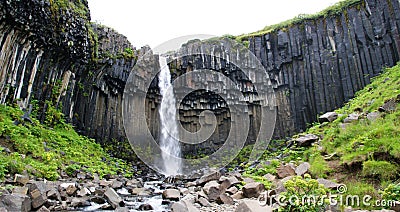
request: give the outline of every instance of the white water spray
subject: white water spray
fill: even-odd
[[[171,76],[167,61],[165,57],[159,56],[159,62],[161,70],[159,74],[159,86],[162,97],[161,105],[159,111],[161,122],[160,147],[162,151],[162,155],[164,166],[164,173],[168,176],[172,176],[180,174],[181,168],[181,151],[179,141],[179,134],[177,125],[176,112],[176,104],[171,82]]]

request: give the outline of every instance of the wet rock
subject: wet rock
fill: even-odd
[[[256,200],[243,200],[238,206],[235,211],[236,212],[271,212],[273,211],[271,207],[267,206],[261,206],[259,202]]]
[[[143,204],[139,206],[139,210],[142,211],[147,211],[155,209],[149,204]]]
[[[295,141],[297,142],[298,146],[303,147],[308,147],[312,145],[313,143],[318,141],[319,139],[319,137],[315,135],[311,134],[307,134],[307,135],[302,136],[296,139]]]
[[[124,204],[123,200],[116,192],[113,188],[107,188],[104,194],[104,196],[107,200],[108,202],[114,209],[120,206],[124,206]]]
[[[338,118],[338,114],[335,112],[328,112],[319,117],[319,122],[321,123],[328,122],[332,122]]]
[[[290,176],[292,176],[296,175],[294,167],[290,164],[285,165],[281,164],[281,166],[277,168],[277,173],[278,177],[282,179],[283,178]]]
[[[345,118],[343,122],[344,123],[351,123],[359,120],[359,117],[360,115],[356,113],[351,113],[353,114],[349,114],[348,117]]]
[[[88,202],[89,198],[87,197],[73,197],[71,200],[71,206],[74,207],[80,207],[89,206],[91,205],[89,201]]]
[[[186,206],[183,202],[174,202],[171,207],[171,211],[174,212],[189,212],[188,208]]]
[[[180,196],[180,191],[176,189],[165,189],[167,190],[163,191],[162,195],[163,199],[175,200],[179,200]]]
[[[5,211],[19,211],[26,212],[31,211],[31,202],[29,197],[25,195],[7,194],[8,195],[4,195],[0,196],[0,208],[3,208],[7,210]]]
[[[151,192],[145,188],[141,187],[143,188],[134,188],[129,190],[129,194],[130,193],[133,195],[143,196],[147,196],[151,194]]]
[[[255,197],[255,198],[259,197],[260,193],[264,191],[265,189],[264,185],[260,183],[256,182],[254,183],[250,183],[243,186],[242,190],[244,197],[250,198]]]
[[[201,177],[197,182],[198,185],[203,185],[208,182],[216,180],[220,180],[219,179],[221,176],[220,172],[216,171],[215,171],[213,172],[212,172]]]
[[[91,192],[86,187],[82,187],[82,189],[81,187],[77,193],[78,198],[79,197],[83,197],[91,194]]]
[[[203,197],[199,197],[201,198],[198,198],[197,202],[201,205],[205,207],[209,207],[210,206],[210,202],[205,198]]]
[[[50,211],[46,206],[42,206],[41,208],[36,211],[38,212],[50,212]]]
[[[14,182],[19,184],[22,185],[26,185],[29,181],[29,176],[27,176],[19,174],[15,174],[14,178]]]
[[[301,176],[308,172],[308,171],[310,168],[311,167],[309,163],[307,162],[303,162],[305,163],[300,164],[298,167],[297,166],[295,171],[296,175]]]
[[[321,179],[317,179],[318,183],[324,185],[325,188],[327,188],[331,189],[336,188],[340,186],[341,185],[332,181],[320,178]]]
[[[233,205],[234,203],[233,198],[224,193],[220,194],[216,201],[216,202],[220,204],[224,204]]]

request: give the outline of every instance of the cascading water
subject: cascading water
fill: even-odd
[[[167,61],[165,57],[159,56],[159,62],[161,70],[159,74],[159,86],[162,97],[161,105],[159,111],[161,121],[161,125],[160,146],[162,151],[162,155],[164,166],[164,174],[168,176],[172,176],[180,174],[181,169],[181,151],[179,141],[179,134],[177,125],[176,112],[176,104],[171,82],[171,76]]]

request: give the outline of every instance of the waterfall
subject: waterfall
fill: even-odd
[[[181,151],[179,141],[179,134],[177,125],[176,112],[176,104],[172,86],[171,81],[171,76],[167,61],[165,57],[159,56],[159,62],[161,70],[159,74],[159,86],[162,97],[161,105],[159,111],[161,123],[160,147],[162,151],[162,156],[164,167],[164,174],[169,176],[178,175],[181,170]]]

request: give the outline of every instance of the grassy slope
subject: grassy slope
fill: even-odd
[[[400,80],[400,64],[394,67],[386,69],[384,73],[374,79],[372,83],[357,93],[355,98],[350,101],[336,112],[343,115],[333,122],[321,124],[315,123],[305,134],[311,133],[320,136],[321,142],[309,148],[298,148],[284,149],[278,152],[265,154],[260,164],[264,164],[263,160],[272,160],[271,164],[251,169],[247,164],[244,174],[264,183],[268,186],[272,184],[261,177],[267,173],[276,173],[276,168],[279,164],[273,158],[280,154],[287,155],[281,161],[299,164],[307,160],[311,165],[310,174],[315,178],[326,178],[346,184],[348,188],[347,194],[360,195],[370,194],[375,199],[381,198],[377,190],[382,190],[390,184],[399,183],[400,161]],[[379,118],[374,121],[370,121],[365,118],[366,114],[377,111],[385,102],[397,99],[394,111],[381,113]],[[360,113],[360,120],[350,124],[343,128],[343,120],[350,114],[356,112]]]
[[[101,147],[91,139],[77,134],[74,130],[71,125],[63,123],[62,119],[59,120],[52,116],[46,120],[47,126],[42,124],[37,120],[33,119],[33,123],[25,122],[21,121],[22,111],[13,107],[0,105],[0,142],[1,146],[9,148],[12,153],[7,153],[4,148],[0,148],[0,177],[2,178],[7,173],[11,174],[23,172],[25,170],[30,174],[39,177],[55,180],[59,177],[60,170],[64,170],[68,174],[73,175],[79,170],[89,173],[97,173],[101,176],[108,174],[123,174],[130,175],[128,167],[123,161],[109,157]],[[56,115],[61,116],[61,112],[53,111]],[[14,125],[16,119],[22,124]],[[52,127],[47,127],[51,124]]]

